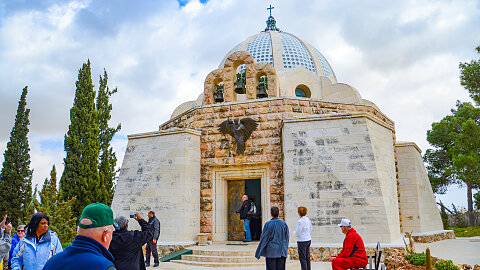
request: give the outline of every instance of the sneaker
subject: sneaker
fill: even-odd
[[[153,267],[158,267],[159,265],[159,263],[154,263]]]
[[[150,263],[146,262],[145,265],[145,267],[149,267],[150,265]]]

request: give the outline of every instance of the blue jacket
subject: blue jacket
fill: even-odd
[[[18,244],[15,248],[11,262],[11,266],[12,270],[41,270],[47,261],[54,255],[63,251],[60,241],[54,231],[48,230],[37,243],[35,237],[31,238],[26,237],[22,238]]]
[[[91,238],[85,236],[77,235],[72,243],[72,245],[66,248],[64,252],[52,257],[47,263],[43,269],[44,270],[96,270],[115,269],[113,262],[114,259],[111,253],[102,245],[97,241]]]
[[[20,239],[17,234],[18,233],[15,233],[12,239],[11,244],[11,248],[9,252],[9,257],[8,262],[10,263],[12,258],[13,252],[16,246],[20,240]]]
[[[282,220],[278,218],[273,218],[265,224],[262,233],[255,255],[258,260],[261,256],[269,258],[273,258],[288,257],[289,232],[288,227],[286,223]]]

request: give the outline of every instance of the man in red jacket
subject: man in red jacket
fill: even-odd
[[[346,235],[343,243],[343,247],[341,251],[332,261],[332,270],[346,270],[352,268],[362,268],[367,265],[368,261],[363,241],[359,234],[351,227],[351,221],[347,219],[342,219],[340,224],[337,225],[341,228],[342,232]]]

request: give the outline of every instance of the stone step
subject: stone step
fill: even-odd
[[[254,257],[255,253],[255,250],[197,250],[193,249],[193,255],[197,255],[214,256],[249,256]]]
[[[201,255],[182,255],[182,260],[190,261],[203,262],[207,262],[228,263],[251,263],[262,262],[265,260],[262,256],[260,260],[258,260],[253,256],[221,256]]]
[[[247,263],[249,262],[241,263],[237,263],[217,262],[200,262],[196,261],[180,260],[172,260],[171,263],[183,264],[186,265],[202,267],[250,267],[261,266],[265,266],[264,262],[253,262]]]

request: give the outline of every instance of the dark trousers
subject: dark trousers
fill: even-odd
[[[286,258],[287,257],[273,258],[268,258],[267,256],[266,261],[266,269],[269,270],[285,270]]]
[[[159,261],[157,249],[157,244],[151,240],[147,242],[146,251],[146,258],[145,262],[148,263],[150,263],[150,253],[152,254],[154,259],[154,263],[159,263]]]
[[[297,242],[299,258],[302,270],[311,270],[310,257],[310,249],[311,241],[306,241],[302,242]]]

